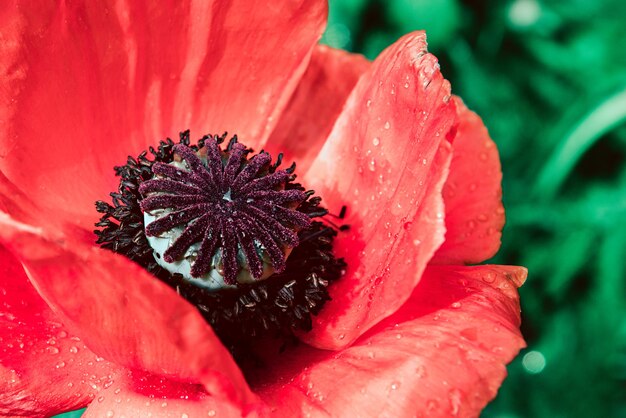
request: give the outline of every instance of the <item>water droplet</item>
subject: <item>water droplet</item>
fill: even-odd
[[[115,389],[114,392],[115,394],[119,394],[121,391],[121,389],[119,388]]]
[[[421,365],[416,368],[415,372],[418,377],[423,378],[427,376],[427,372],[425,366],[423,365]]]
[[[415,246],[419,246],[421,244],[421,240],[417,239],[416,238],[413,242],[413,243]]]
[[[65,366],[65,362],[64,361],[60,361],[60,362],[55,365],[55,366],[57,369],[62,368]]]
[[[397,390],[400,386],[400,382],[396,381],[395,381],[393,382],[392,382],[390,387],[392,391],[393,390]]]
[[[408,89],[410,85],[408,81],[406,83],[405,81],[404,88]]]
[[[459,412],[462,400],[462,394],[460,390],[455,388],[450,391],[448,395],[452,415],[457,416]]]
[[[71,348],[70,346],[69,352],[75,354],[78,352],[78,348],[76,346],[72,346]]]
[[[390,130],[390,122],[388,121],[386,121],[384,125],[384,129],[388,130],[389,128]]]
[[[46,352],[48,352],[50,354],[57,354],[59,353],[59,349],[55,347],[49,346],[50,347],[46,347]]]
[[[493,283],[495,280],[495,274],[491,272],[487,272],[482,278],[484,282],[489,283]]]
[[[439,405],[437,401],[433,399],[429,400],[428,400],[426,404],[426,407],[428,411],[434,411],[438,406]]]
[[[369,161],[368,165],[368,169],[373,172],[376,168],[376,163],[373,159]]]
[[[374,146],[378,146],[380,143],[380,139],[378,137],[374,137],[372,141],[372,142]]]
[[[101,403],[104,401],[104,397],[103,396],[100,396],[100,398],[99,396],[97,400],[100,404]]]
[[[209,411],[208,412],[208,416],[212,417],[216,415],[216,411],[212,410],[211,410]]]
[[[372,101],[368,99],[366,103],[366,106],[369,108],[371,105]]]
[[[488,220],[488,216],[485,214],[479,214],[477,217],[478,220],[482,222],[486,222]]]
[[[167,402],[163,402],[161,405],[161,407],[165,408],[166,406],[167,408]]]
[[[428,161],[426,158],[423,158],[422,160],[422,164],[425,165],[427,165]]]
[[[451,304],[451,307],[455,309],[458,309],[462,307],[460,306],[462,306],[460,302],[455,302]]]
[[[110,410],[106,412],[106,417],[109,418],[113,417],[114,416],[114,412],[111,410]]]
[[[189,415],[185,413],[184,412],[181,416],[181,418],[189,418]]]
[[[66,332],[62,330],[63,331],[60,331],[57,335],[58,338],[63,339],[61,338],[66,338],[68,334],[66,333],[68,332]]]

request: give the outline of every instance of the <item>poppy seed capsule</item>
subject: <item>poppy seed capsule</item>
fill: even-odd
[[[226,135],[205,135],[192,146],[189,131],[183,131],[177,144],[169,138],[134,157],[128,157],[125,165],[115,167],[115,174],[121,178],[118,191],[111,193],[112,204],[98,200],[95,207],[102,215],[96,226],[97,243],[136,262],[195,306],[233,355],[243,358],[252,346],[251,339],[273,336],[293,341],[295,333],[312,330],[312,319],[330,298],[328,286],[340,278],[346,262],[333,256],[333,240],[347,226],[337,226],[324,217],[329,213],[321,204],[321,198],[295,182],[294,165],[281,170],[282,154],[272,163],[268,154],[263,152],[249,157],[251,151],[237,143],[236,137],[226,141]]]
[[[154,177],[140,184],[139,191],[143,197],[140,203],[144,218],[145,232],[157,263],[172,274],[179,273],[187,280],[198,286],[212,290],[235,287],[239,284],[247,284],[262,280],[285,269],[287,257],[293,248],[298,245],[298,231],[309,226],[311,221],[308,215],[296,209],[308,197],[306,192],[297,189],[285,190],[286,184],[294,179],[293,168],[277,171],[268,153],[262,152],[248,159],[249,150],[234,139],[223,151],[216,140],[208,140],[197,152],[182,143],[173,147],[174,157],[170,163],[156,163],[151,167]]]

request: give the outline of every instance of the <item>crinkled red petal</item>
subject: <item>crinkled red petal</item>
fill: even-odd
[[[326,143],[305,177],[305,183],[323,197],[325,206],[336,214],[344,204],[348,207],[346,222],[351,230],[339,234],[335,246],[335,254],[347,261],[347,273],[330,288],[332,299],[315,319],[313,331],[304,336],[307,342],[319,347],[338,348],[348,345],[374,324],[395,311],[408,297],[419,280],[421,273],[443,239],[443,209],[441,205],[441,188],[447,175],[448,143],[445,139],[455,125],[456,115],[454,104],[450,99],[450,86],[440,73],[436,58],[427,52],[424,33],[414,33],[402,38],[382,53],[358,82]]]
[[[273,155],[283,152],[286,162],[296,161],[299,173],[305,173],[321,149],[344,105],[346,100],[359,78],[372,64],[362,56],[331,48],[319,44],[314,51],[306,71],[270,137],[265,149]]]
[[[376,326],[349,348],[337,353],[303,347],[282,355],[269,375],[260,375],[255,390],[270,404],[275,416],[348,417],[388,417],[475,417],[495,395],[506,374],[505,367],[525,344],[519,330],[520,310],[516,288],[526,278],[526,269],[518,267],[489,265],[475,267],[455,266],[429,266],[422,280],[409,299],[399,311]]]
[[[177,137],[178,132],[189,128],[197,138],[206,133],[236,132],[245,143],[261,148],[305,70],[313,47],[322,32],[328,4],[321,0],[306,0],[286,2],[206,1],[169,0],[156,4],[123,0],[104,5],[91,1],[58,2],[9,0],[0,10],[0,23],[3,29],[0,57],[0,119],[4,122],[0,137],[0,169],[22,190],[44,207],[65,213],[66,219],[89,226],[98,218],[92,202],[106,197],[117,188],[112,168],[167,136]]]
[[[41,229],[19,223],[0,212],[0,241],[13,251],[28,271],[31,280],[48,303],[62,316],[63,320],[94,352],[108,360],[130,369],[142,370],[181,381],[204,384],[210,393],[238,402],[250,402],[255,399],[236,364],[198,312],[171,289],[128,259],[108,251],[87,245],[69,236],[45,236]]]
[[[160,377],[138,372],[128,372],[107,389],[99,393],[97,398],[90,404],[82,417],[88,418],[115,417],[137,418],[154,417],[188,418],[203,417],[238,417],[245,416],[248,411],[256,411],[260,409],[260,405],[255,405],[243,410],[240,405],[230,403],[225,400],[209,395],[202,386],[180,383]]]
[[[113,383],[120,367],[97,356],[88,349],[83,342],[62,324],[58,316],[54,314],[32,286],[18,260],[0,245],[0,416],[48,416],[64,411],[81,408],[94,399],[97,393]]]
[[[501,185],[502,175],[498,151],[479,116],[467,109],[459,97],[455,97],[459,122],[457,133],[453,141],[453,155],[448,178],[444,187],[445,217],[446,230],[445,241],[434,256],[432,263],[445,264],[479,263],[490,258],[496,254],[500,246],[501,231],[505,221]]]

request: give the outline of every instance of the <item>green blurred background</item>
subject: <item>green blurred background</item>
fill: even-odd
[[[509,374],[496,399],[484,412],[483,417],[626,417],[626,163],[626,0],[510,0],[330,0],[331,12],[323,43],[364,54],[372,59],[404,33],[426,28],[430,49],[440,60],[443,73],[452,83],[454,92],[463,97],[468,106],[482,116],[501,152],[504,176],[504,199],[508,217],[501,251],[493,262],[528,266],[531,275],[521,291],[523,314],[523,332],[529,345],[508,368]]]
[[[482,116],[501,152],[504,176],[504,199],[507,215],[502,248],[493,262],[528,266],[531,275],[521,290],[524,334],[529,345],[508,368],[509,374],[495,401],[482,413],[486,417],[626,417],[626,163],[626,2],[622,0],[509,0],[388,0],[331,0],[330,22],[323,41],[333,46],[359,52],[371,58],[406,32],[426,28],[430,49],[440,60],[443,73],[468,106]]]

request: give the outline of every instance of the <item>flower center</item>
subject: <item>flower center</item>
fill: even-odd
[[[262,152],[248,159],[249,150],[237,142],[231,142],[224,152],[216,140],[209,140],[196,152],[182,143],[173,147],[174,159],[171,163],[156,163],[151,167],[155,177],[141,184],[138,191],[145,197],[139,204],[144,214],[145,231],[158,264],[170,272],[182,274],[184,278],[200,286],[213,289],[235,286],[239,283],[253,283],[285,270],[287,254],[299,243],[297,232],[311,225],[310,217],[296,209],[308,196],[304,191],[296,189],[286,190],[285,185],[294,179],[293,169],[279,170],[272,166],[269,154]]]
[[[125,165],[114,168],[120,179],[119,191],[111,193],[112,203],[96,201],[96,209],[103,215],[96,225],[97,243],[136,262],[172,288],[182,297],[194,304],[222,341],[238,359],[245,357],[257,339],[266,336],[281,337],[291,342],[297,331],[309,331],[312,326],[312,319],[329,299],[328,286],[341,277],[346,264],[333,256],[332,243],[338,232],[344,230],[324,218],[328,212],[320,205],[321,199],[295,182],[295,165],[281,170],[282,154],[272,163],[269,154],[263,152],[250,156],[252,151],[238,143],[236,137],[225,143],[226,136],[205,136],[195,145],[190,144],[189,131],[181,133],[179,144],[169,139],[135,157],[129,157]]]

